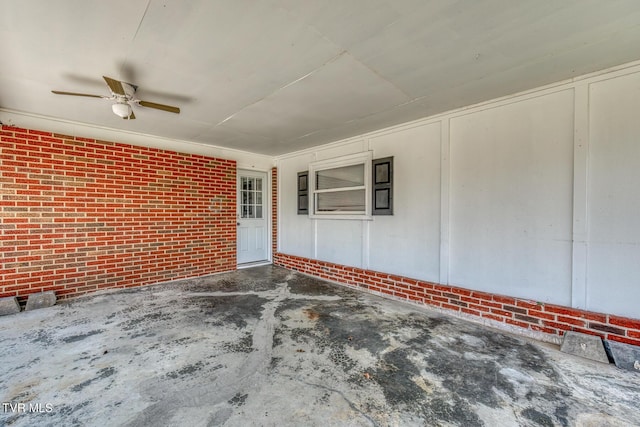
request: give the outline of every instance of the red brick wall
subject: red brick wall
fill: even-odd
[[[437,307],[443,309],[504,323],[530,330],[560,336],[566,331],[574,331],[599,336],[606,339],[640,346],[640,320],[587,311],[504,296],[437,284],[389,274],[279,253],[274,253],[274,264],[325,279],[369,290],[378,293]]]
[[[0,134],[0,297],[17,296],[22,300],[28,293],[54,289],[59,297],[66,297],[106,288],[135,286],[236,269],[236,163],[232,161],[31,130],[2,126]]]

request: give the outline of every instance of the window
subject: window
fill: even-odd
[[[241,177],[240,206],[240,210],[241,218],[252,218],[259,219],[263,218],[262,182],[262,178],[246,177]]]
[[[315,218],[356,219],[370,219],[371,211],[370,195],[371,191],[371,152],[364,153],[311,163],[308,178],[311,216]],[[300,197],[300,184],[298,196]]]

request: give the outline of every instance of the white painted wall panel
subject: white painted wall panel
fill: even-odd
[[[365,143],[364,139],[358,140],[345,144],[341,144],[329,147],[326,147],[315,152],[315,157],[317,161],[324,160],[336,158],[352,154],[360,153],[366,150]]]
[[[308,169],[308,164],[314,160],[313,154],[303,154],[302,155],[278,161],[278,217],[278,235],[279,245],[278,250],[283,253],[305,257],[313,258],[314,254],[313,249],[314,244],[313,237],[313,224],[307,215],[297,215],[297,173]]]
[[[317,220],[317,259],[334,263],[358,267],[362,267],[363,225],[361,220],[326,220]]]
[[[590,84],[590,126],[588,208],[589,237],[588,244],[587,309],[630,316],[636,318],[640,317],[640,73],[633,74]]]
[[[370,269],[436,282],[439,278],[440,225],[440,122],[405,129],[382,136],[372,138],[369,145],[374,154],[374,158],[394,157],[394,216],[375,216],[370,225],[369,264]]]
[[[567,90],[452,118],[450,127],[451,173],[450,208],[450,283],[464,287],[559,304],[569,305],[571,301],[571,256],[573,156],[573,90]]]

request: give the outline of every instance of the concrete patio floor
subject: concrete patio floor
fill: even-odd
[[[0,391],[3,407],[0,424],[15,426],[119,425],[140,426],[182,425],[189,426],[375,425],[482,426],[640,426],[640,375],[558,352],[555,346],[535,342],[397,301],[392,301],[271,266],[263,266],[230,273],[127,290],[104,292],[60,303],[54,307],[0,318]]]

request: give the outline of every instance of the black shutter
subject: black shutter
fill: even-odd
[[[373,180],[372,193],[372,215],[393,215],[393,157],[378,159],[372,161],[372,176]]]
[[[297,213],[300,215],[308,215],[308,171],[307,171],[297,173]]]

